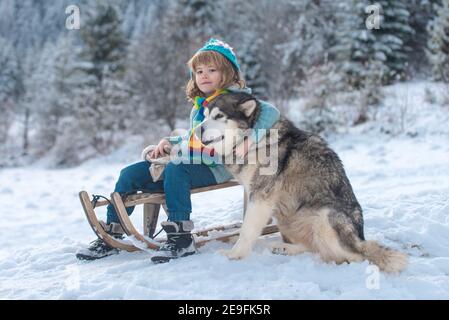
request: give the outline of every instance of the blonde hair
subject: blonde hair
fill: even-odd
[[[186,86],[186,94],[189,101],[193,101],[196,96],[206,97],[205,95],[198,87],[195,81],[195,77],[194,73],[198,65],[214,65],[222,74],[222,79],[220,84],[220,88],[223,89],[227,88],[232,85],[237,85],[241,88],[245,88],[246,84],[239,71],[234,67],[230,61],[221,54],[215,51],[200,51],[195,54],[188,62],[187,64],[192,73],[191,77]]]

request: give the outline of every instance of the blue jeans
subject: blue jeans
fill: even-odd
[[[193,188],[203,187],[217,184],[213,174],[207,165],[199,164],[178,164],[168,163],[162,175],[163,180],[155,182],[153,182],[149,171],[150,162],[142,161],[131,165],[121,170],[120,175],[115,187],[114,191],[122,194],[131,192],[136,193],[137,190],[144,190],[148,192],[165,192],[169,221],[190,220],[190,214],[192,210],[190,195],[190,189]],[[115,208],[110,204],[107,208],[107,223],[119,223]],[[128,216],[134,211],[134,206],[126,208]]]

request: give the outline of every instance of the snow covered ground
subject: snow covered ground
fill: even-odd
[[[93,262],[80,262],[75,257],[76,250],[95,238],[84,217],[77,195],[80,189],[106,195],[110,194],[120,170],[127,162],[113,160],[124,158],[119,156],[93,160],[77,168],[50,170],[38,165],[22,168],[0,170],[0,299],[449,299],[449,131],[447,127],[449,110],[445,106],[429,105],[423,101],[424,85],[410,85],[406,88],[396,87],[396,100],[387,100],[386,104],[403,99],[403,91],[417,95],[410,98],[412,120],[406,120],[407,131],[419,133],[413,138],[404,133],[393,137],[379,133],[378,128],[359,127],[331,138],[330,143],[342,159],[355,192],[364,210],[366,237],[410,254],[409,267],[400,275],[377,274],[367,262],[340,265],[326,264],[311,254],[290,257],[271,254],[266,247],[267,243],[277,240],[277,236],[270,236],[259,241],[252,255],[243,261],[229,261],[218,253],[218,249],[229,247],[229,244],[213,243],[201,248],[199,254],[161,265],[152,265],[148,252],[126,253]],[[241,186],[192,196],[194,209],[192,216],[197,228],[240,220],[242,211],[242,193]],[[131,218],[140,228],[142,214],[139,208]]]

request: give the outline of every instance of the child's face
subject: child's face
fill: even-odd
[[[222,78],[222,72],[217,69],[214,65],[207,65],[201,64],[196,67],[195,74],[195,80],[198,87],[204,94],[208,95],[214,93],[218,89],[222,89],[219,88]]]

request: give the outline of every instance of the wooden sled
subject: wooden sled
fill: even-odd
[[[91,200],[86,191],[80,192],[80,199],[89,222],[94,232],[110,246],[116,248],[132,252],[143,248],[156,250],[165,242],[165,238],[153,238],[157,225],[161,206],[165,208],[165,195],[162,193],[139,193],[123,197],[118,193],[114,191],[111,195],[111,199],[98,201]],[[113,203],[121,225],[127,236],[132,237],[139,242],[138,246],[134,245],[131,241],[118,240],[108,235],[102,226],[103,222],[99,222],[95,215],[94,208],[107,205]],[[193,232],[195,240],[196,246],[200,247],[209,242],[214,241],[219,241],[226,242],[239,235],[241,224],[240,222],[227,225],[216,226]],[[136,206],[142,204],[144,205],[143,226],[143,234],[138,231],[134,226],[126,211],[126,207]],[[232,181],[220,184],[206,187],[192,189],[191,194],[226,188],[240,185],[236,182]],[[275,224],[269,224],[263,230],[262,235],[272,234],[279,231]],[[247,195],[244,193],[244,212],[246,209],[247,199]]]

